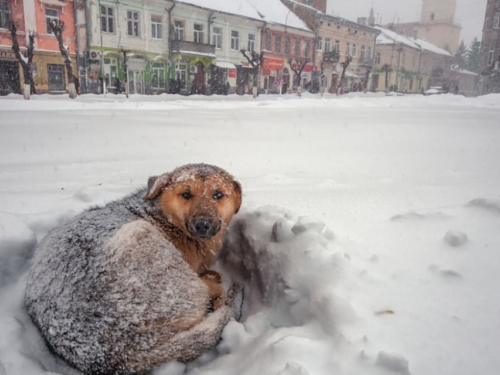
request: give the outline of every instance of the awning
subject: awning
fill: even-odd
[[[353,78],[360,78],[359,76],[349,71],[346,71],[345,74],[345,76]]]
[[[233,64],[228,62],[220,61],[216,61],[215,64],[217,67],[227,69],[236,69],[236,66]]]

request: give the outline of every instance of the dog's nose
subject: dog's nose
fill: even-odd
[[[203,219],[197,219],[193,221],[193,225],[197,234],[203,236],[207,236],[212,227],[211,223],[209,220]]]

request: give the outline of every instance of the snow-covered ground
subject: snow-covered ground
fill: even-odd
[[[77,374],[49,353],[23,310],[23,277],[34,246],[54,225],[90,206],[124,196],[145,184],[148,177],[190,162],[213,163],[231,172],[243,184],[244,204],[227,238],[225,261],[220,266],[247,285],[245,320],[228,324],[218,347],[188,366],[176,362],[155,370],[155,375],[197,374],[364,375],[400,374],[443,375],[497,375],[500,367],[500,271],[500,95],[468,99],[460,96],[385,96],[381,94],[356,94],[340,98],[312,96],[226,97],[134,96],[130,98],[85,96],[72,101],[66,97],[40,96],[26,102],[18,96],[0,97],[0,375]]]

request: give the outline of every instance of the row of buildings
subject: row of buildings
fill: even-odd
[[[470,72],[454,71],[451,65],[451,53],[417,36],[411,37],[395,31],[393,27],[376,27],[373,15],[354,22],[327,14],[325,0],[52,0],[0,0],[0,92],[4,94],[21,91],[22,71],[12,51],[9,24],[15,21],[20,48],[25,51],[28,32],[36,31],[34,62],[31,67],[37,92],[62,92],[66,90],[67,79],[57,43],[48,26],[51,19],[57,18],[65,22],[64,42],[70,53],[83,93],[120,92],[126,89],[131,93],[154,94],[167,92],[204,94],[234,92],[241,94],[250,93],[254,86],[268,93],[283,93],[320,86],[330,92],[353,89],[384,90],[395,89],[406,92],[420,92],[434,85],[447,85],[469,94],[468,86],[463,83],[473,76]]]

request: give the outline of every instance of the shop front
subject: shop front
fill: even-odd
[[[268,58],[264,58],[262,62],[262,71],[263,87],[266,93],[274,93],[276,94],[282,92],[282,78],[284,71],[284,62],[282,59]]]
[[[209,83],[212,84],[212,76],[214,69],[210,67],[214,62],[214,57],[194,56],[187,54],[178,54],[174,56],[173,60],[175,64],[170,76],[170,93],[176,93],[184,95],[190,95],[195,94],[204,95],[210,92],[210,87]],[[220,75],[224,73],[215,72]]]
[[[7,95],[13,93],[21,93],[21,85],[19,64],[15,57],[14,52],[5,50],[0,50],[0,95]]]
[[[35,87],[38,94],[45,93],[49,93],[58,94],[67,92],[67,86],[68,84],[66,67],[63,63],[60,52],[53,53],[37,51],[34,56],[31,68],[33,79],[35,83]],[[73,67],[73,71],[77,72],[75,55],[71,55]]]
[[[220,95],[225,94],[232,93],[237,84],[237,66],[232,63],[224,61],[217,61],[210,65],[210,68],[208,86],[209,92],[212,94],[216,94]]]

